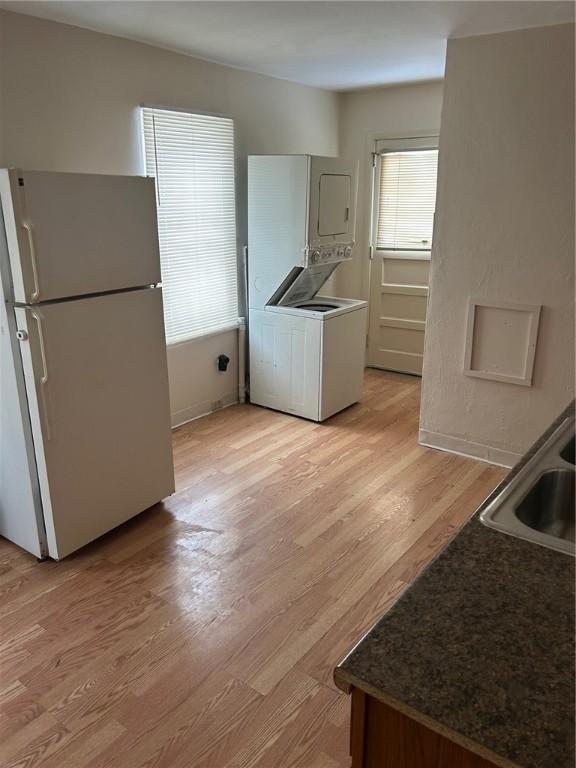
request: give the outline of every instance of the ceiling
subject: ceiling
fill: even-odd
[[[315,86],[337,90],[437,79],[443,76],[447,37],[476,35],[529,27],[574,21],[574,4],[570,2],[519,0],[507,1],[387,2],[265,2],[224,1],[198,2],[123,2],[77,1],[1,2],[0,6],[6,9],[67,23],[147,43],[235,67]]]

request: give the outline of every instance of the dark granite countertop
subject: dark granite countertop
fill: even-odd
[[[477,517],[486,505],[518,471],[574,407],[569,406],[461,530],[420,575],[334,671],[335,682],[344,692],[357,687],[501,766],[528,768],[574,768],[574,557],[500,533],[483,525]]]

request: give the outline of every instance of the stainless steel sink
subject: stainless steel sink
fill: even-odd
[[[575,464],[575,443],[576,441],[573,435],[562,450],[560,454],[561,458],[565,461],[573,465]]]
[[[557,550],[574,555],[575,551],[575,491],[576,469],[574,465],[575,440],[574,435],[575,423],[573,417],[565,420],[510,482],[488,505],[480,515],[481,521],[488,526],[508,534]]]
[[[574,514],[575,492],[574,475],[572,471],[564,469],[548,470],[541,475],[524,498],[518,505],[515,510],[517,518],[524,524],[531,528],[554,537],[574,542],[574,531],[575,527]]]

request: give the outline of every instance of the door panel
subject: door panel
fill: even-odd
[[[381,348],[387,349],[398,352],[404,352],[423,355],[423,334],[420,329],[400,326],[400,327],[389,324],[382,324],[380,330],[380,344]]]
[[[161,289],[155,288],[58,303],[35,308],[17,308],[17,323],[28,332],[28,339],[21,344],[47,532],[50,556],[61,558],[172,493],[174,488],[172,461],[165,338],[163,325]]]
[[[16,302],[32,303],[160,283],[160,270],[154,180],[149,178],[10,170],[4,173],[1,184],[2,202],[6,217]]]
[[[428,290],[429,258],[400,258],[389,252],[376,251],[371,270],[369,335],[367,365],[375,367],[421,375]]]
[[[385,298],[386,304],[386,311],[387,317],[424,322],[426,321],[427,295],[414,295],[387,293]]]
[[[382,282],[392,284],[417,285],[428,286],[429,282],[429,260],[422,260],[413,258],[409,259],[401,259],[387,258],[382,260],[383,277]]]

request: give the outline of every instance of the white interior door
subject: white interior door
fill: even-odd
[[[374,367],[420,375],[422,370],[429,274],[429,258],[399,258],[393,254],[376,251],[371,266],[369,328],[367,358],[367,365]]]
[[[49,555],[61,558],[172,493],[174,488],[165,339],[163,325],[161,288],[106,295],[16,310],[18,326],[28,334],[21,346],[47,534]]]
[[[10,254],[15,300],[26,304],[154,284],[161,281],[157,230],[154,180],[149,178],[104,175],[22,171],[14,169],[0,172],[0,191]]]
[[[429,271],[436,192],[437,151],[437,136],[431,134],[427,137],[383,139],[377,141],[373,155],[373,203],[372,214],[369,330],[367,356],[367,365],[421,376],[429,283]]]

